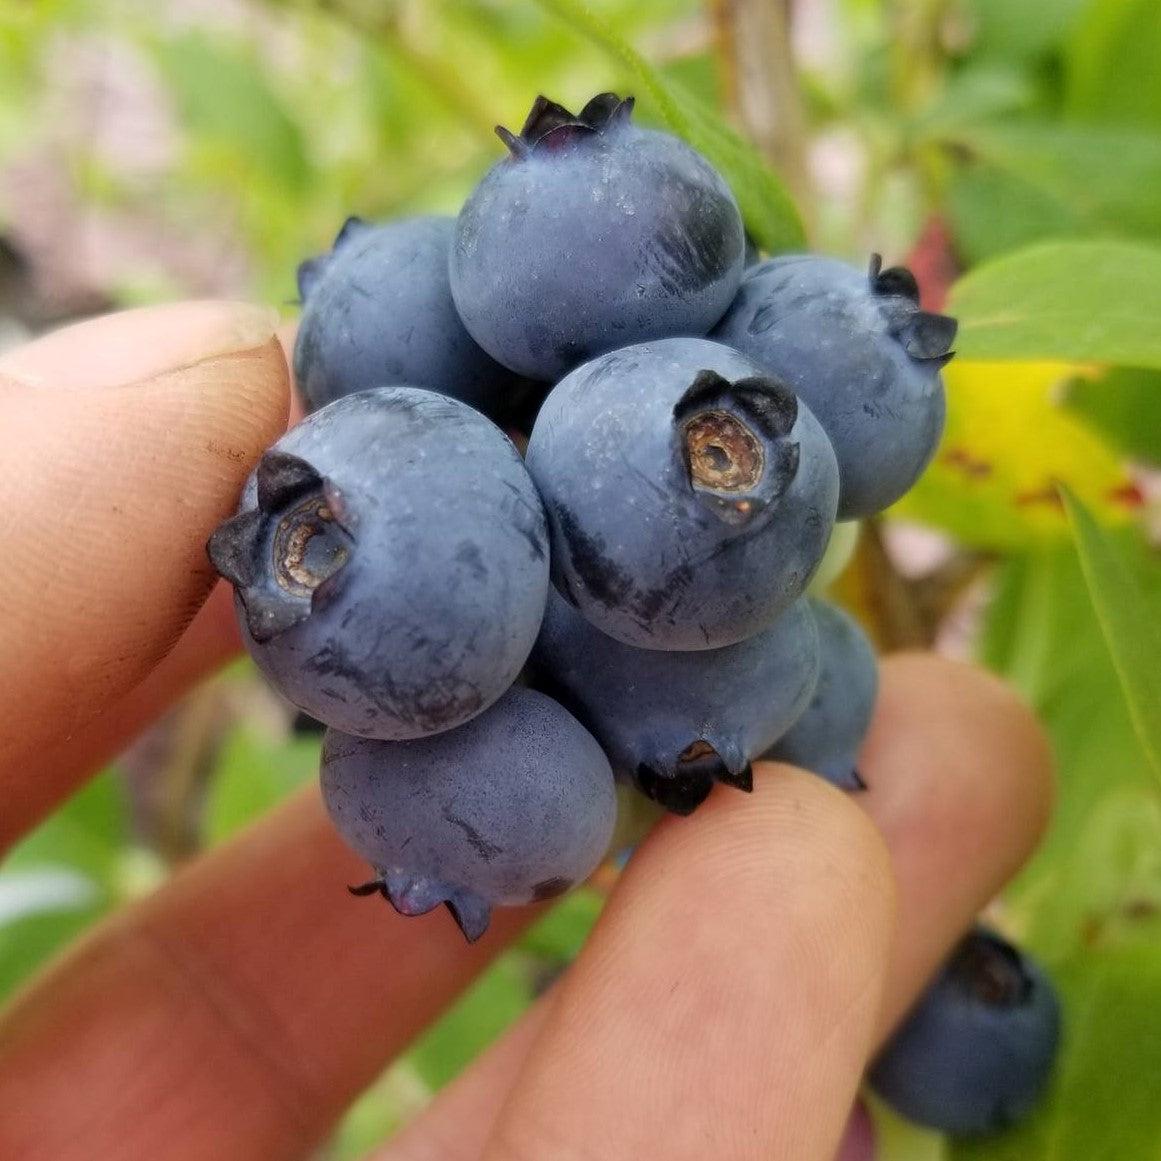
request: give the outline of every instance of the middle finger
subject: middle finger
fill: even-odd
[[[978,669],[930,656],[900,656],[883,662],[881,695],[859,765],[871,789],[857,797],[883,835],[890,854],[897,889],[897,929],[874,1043],[880,1045],[973,918],[1025,861],[1044,829],[1052,796],[1051,766],[1042,731],[1011,691]],[[545,1004],[540,1004],[378,1154],[379,1161],[478,1161],[499,1112],[545,1017]]]

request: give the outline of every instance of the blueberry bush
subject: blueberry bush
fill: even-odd
[[[773,258],[809,248],[865,267],[872,251],[916,271],[918,319],[957,318],[943,438],[918,484],[883,515],[869,518],[822,581],[881,651],[930,645],[975,658],[1017,686],[1052,734],[1061,785],[1049,837],[988,918],[1048,970],[1061,992],[1063,1048],[1045,1098],[1020,1127],[966,1142],[917,1128],[875,1103],[883,1161],[1066,1161],[1155,1158],[1161,1116],[1161,588],[1161,11],[1153,0],[592,0],[433,0],[116,4],[95,0],[50,0],[0,11],[0,343],[90,310],[190,294],[251,296],[296,308],[320,270],[294,275],[302,256],[329,251],[336,225],[353,212],[369,220],[453,214],[502,152],[492,126],[519,123],[536,91],[579,109],[595,91],[634,93],[637,121],[685,140],[724,176],[753,246]],[[0,1001],[64,944],[125,900],[154,888],[179,862],[233,834],[318,772],[320,740],[271,694],[246,660],[194,695],[15,850],[0,868]],[[599,888],[571,893],[362,1098],[328,1147],[335,1161],[360,1155],[454,1075],[519,1013],[578,949],[602,904]],[[906,480],[853,482],[838,464],[849,514],[859,514],[862,487],[882,486],[899,496],[929,453],[920,432]],[[463,349],[425,355],[473,361],[483,393],[502,371],[465,336]],[[930,320],[912,331],[917,348],[941,366],[951,336]],[[814,760],[839,782],[857,776],[842,745]],[[551,633],[538,652],[561,689],[571,674],[553,659]],[[353,231],[331,257],[352,261],[370,238]],[[854,625],[835,624],[842,648],[863,656]],[[585,634],[562,601],[556,635]],[[604,637],[590,645],[595,666],[620,645]],[[413,250],[432,244],[427,236],[383,241]],[[427,233],[443,239],[450,227],[431,217]],[[531,473],[554,449],[532,447]]]

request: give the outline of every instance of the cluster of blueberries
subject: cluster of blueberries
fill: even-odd
[[[880,512],[913,485],[934,452],[944,421],[941,368],[951,356],[955,321],[921,309],[913,275],[873,260],[868,271],[811,254],[757,261],[729,186],[705,159],[676,137],[633,124],[631,99],[599,94],[578,115],[539,97],[519,135],[497,130],[508,148],[454,218],[418,217],[377,225],[349,219],[329,253],[302,263],[295,375],[311,413],[262,456],[237,511],[210,539],[211,561],[234,586],[242,631],[256,663],[291,702],[326,724],[321,773],[325,804],[343,837],[376,870],[356,893],[380,893],[405,916],[446,905],[469,941],[484,933],[492,907],[546,899],[585,879],[606,855],[615,829],[618,781],[679,815],[693,812],[717,782],[750,791],[752,760],[766,756],[802,765],[851,790],[861,786],[854,759],[871,717],[878,679],[872,646],[849,615],[806,593],[837,523]],[[1044,1080],[1055,1039],[1055,998],[1037,969],[993,934],[972,934],[877,1067],[881,1090],[904,1110],[954,1129],[986,1129],[1028,1102]],[[907,1100],[932,1043],[975,1022],[988,1031],[990,1060],[952,1126],[939,1083],[920,1086],[934,1101]],[[1030,1039],[1046,1059],[1038,1065],[1006,1044]]]

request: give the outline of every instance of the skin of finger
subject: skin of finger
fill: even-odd
[[[567,975],[483,1155],[491,1161],[532,1157],[625,1159],[647,1157],[830,1161],[840,1140],[876,1026],[893,930],[894,894],[888,855],[873,824],[846,796],[816,777],[785,767],[766,776],[752,796],[716,791],[691,819],[663,821],[633,857],[583,951]]]
[[[401,1131],[384,1150],[377,1152],[373,1161],[477,1161],[502,1102],[521,1071],[531,1047],[544,1024],[552,998],[551,991],[530,1008],[510,1030],[496,1042],[468,1069],[442,1090],[434,1104]],[[858,1101],[847,1124],[835,1161],[871,1161],[874,1155],[874,1130],[864,1105]],[[478,1131],[487,1125],[487,1133]]]
[[[271,308],[223,300],[191,300],[122,311],[93,318],[49,332],[0,356],[0,381],[10,380],[19,386],[36,390],[102,390],[149,379],[219,356],[254,349],[275,335],[279,317]]]
[[[521,1016],[519,1020],[464,1072],[438,1093],[436,1100],[398,1133],[383,1150],[375,1154],[376,1161],[478,1161],[504,1099],[524,1066],[529,1051],[544,1024],[557,989],[556,985]]]
[[[890,850],[898,889],[898,928],[878,1039],[884,1041],[981,909],[994,898],[1032,854],[1049,821],[1055,793],[1053,762],[1046,734],[1034,716],[1007,685],[976,667],[926,654],[908,654],[883,662],[880,698],[859,762],[869,789],[858,796],[862,807],[872,816]]]
[[[544,907],[498,911],[485,937],[470,947],[443,909],[418,919],[399,918],[381,899],[353,899],[344,888],[367,878],[367,867],[342,847],[312,787],[230,844],[191,866],[154,895],[103,926],[20,994],[0,1019],[0,1157],[31,1161],[131,1161],[144,1157],[167,1161],[278,1161],[309,1156],[352,1100]]]
[[[89,776],[112,761],[155,720],[187,692],[230,660],[241,648],[230,586],[219,582],[178,643],[139,684],[71,736],[54,743],[46,743],[36,757],[37,776],[62,794],[79,785]]]
[[[48,786],[73,787],[118,755],[137,735],[195,685],[223,665],[243,649],[231,589],[227,582],[219,581],[175,646],[142,681],[118,701],[101,712],[93,721],[62,740],[45,744],[38,755],[39,776]],[[276,334],[288,363],[292,355],[297,323],[283,323]],[[303,408],[297,393],[291,391],[289,423],[291,427],[303,418]],[[0,854],[4,844],[0,838]]]
[[[233,509],[243,481],[259,455],[285,426],[288,393],[285,360],[273,336],[247,349],[216,356],[146,380],[94,390],[82,388],[9,390],[0,397],[0,427],[4,442],[0,476],[6,497],[4,518],[6,615],[0,627],[0,698],[15,729],[0,731],[0,850],[72,789],[83,770],[57,781],[41,760],[123,699],[169,651],[194,616],[215,581],[203,548],[210,531]],[[58,337],[49,367],[62,361]],[[34,361],[26,355],[20,367],[25,373]],[[164,316],[171,326],[180,312]]]
[[[1032,853],[1049,817],[1054,790],[1050,755],[1043,730],[1012,691],[981,670],[931,655],[899,655],[884,661],[876,715],[859,764],[870,789],[856,798],[885,836],[897,882],[897,925],[885,995],[875,1039],[878,1047],[973,919]],[[478,1161],[500,1108],[522,1065],[515,1046],[529,1047],[545,1017],[538,1007],[505,1038],[437,1099],[379,1154],[379,1161]]]

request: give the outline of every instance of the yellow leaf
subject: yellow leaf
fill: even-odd
[[[1069,528],[1056,485],[1064,482],[1104,524],[1122,523],[1134,517],[1141,499],[1119,455],[1061,404],[1065,384],[1078,378],[1097,379],[1102,370],[1090,366],[1042,362],[962,362],[952,363],[945,373],[949,415],[942,445],[921,481],[891,512],[940,528],[967,545],[999,549],[1027,546],[1029,541],[1068,537]]]

